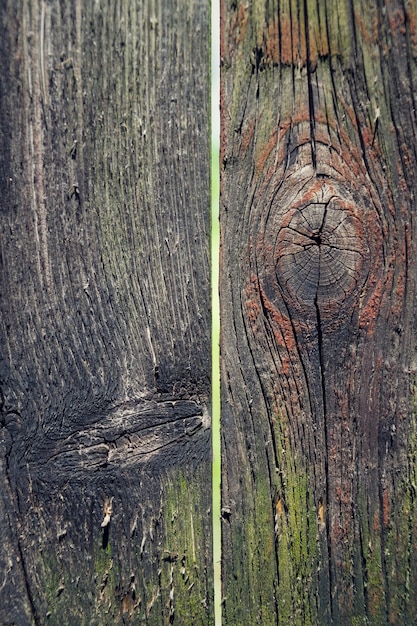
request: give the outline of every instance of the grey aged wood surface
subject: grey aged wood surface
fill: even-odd
[[[205,0],[170,1],[4,0],[0,8],[1,369],[0,486],[0,624],[106,624],[123,623],[170,624],[209,624],[212,616],[210,447],[209,166],[209,5]],[[111,518],[105,518],[105,504],[111,503]]]

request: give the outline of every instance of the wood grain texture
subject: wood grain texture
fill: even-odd
[[[21,1],[3,2],[0,11],[1,262],[1,483],[0,514],[3,538],[0,554],[0,623],[8,624],[212,623],[209,377],[210,365],[209,256],[209,4],[204,0],[181,2]]]
[[[221,273],[223,416],[223,509],[228,511],[223,524],[225,624],[416,624],[417,606],[411,583],[417,574],[416,445],[416,333],[415,212],[416,180],[417,6],[415,2],[342,0],[318,2],[295,0],[241,2],[222,0],[222,269]]]

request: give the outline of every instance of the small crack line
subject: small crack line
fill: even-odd
[[[318,300],[318,292],[320,281],[320,264],[319,267],[319,276],[317,289],[314,302],[317,320],[317,335],[319,358],[319,371],[321,387],[323,411],[324,431],[325,455],[324,459],[325,465],[325,481],[327,514],[326,517],[326,529],[327,551],[328,564],[329,584],[330,613],[331,623],[333,623],[333,617],[334,613],[333,606],[333,578],[332,553],[330,531],[329,506],[329,477],[328,454],[328,421],[326,395],[325,373],[323,349],[323,332],[319,305]],[[323,227],[325,218],[324,214],[321,228]]]

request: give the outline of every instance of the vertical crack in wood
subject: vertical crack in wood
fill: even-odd
[[[327,407],[327,393],[325,377],[326,374],[325,369],[323,334],[322,324],[317,292],[314,301],[314,305],[316,312],[317,336],[319,360],[319,374],[322,398],[324,439],[325,451],[324,457],[325,473],[325,499],[323,505],[325,509],[325,522],[327,551],[328,559],[327,559],[329,582],[329,595],[330,617],[331,622],[333,622],[334,612],[333,606],[334,584],[333,562],[331,532],[331,522],[329,506],[330,484],[328,450],[329,452],[329,419]],[[320,275],[319,277],[318,286],[320,283]]]
[[[0,410],[1,414],[1,427],[5,429],[6,436],[3,441],[4,451],[4,476],[6,483],[4,486],[4,492],[8,492],[4,502],[8,500],[11,506],[9,510],[5,512],[15,539],[14,545],[7,545],[7,540],[4,543],[10,551],[9,558],[15,557],[15,564],[20,572],[33,620],[36,625],[40,624],[38,613],[34,600],[30,584],[30,579],[24,553],[22,547],[22,536],[24,525],[22,522],[22,515],[19,504],[19,496],[16,492],[16,484],[12,482],[10,462],[11,449],[13,438],[7,428],[7,423],[13,414],[11,413],[5,413],[2,406]],[[24,603],[20,600],[20,612],[24,613]],[[16,415],[16,419],[20,419],[20,415]],[[17,584],[16,578],[12,583]],[[6,584],[7,573],[4,582]],[[23,621],[23,614],[21,618]]]
[[[387,566],[386,557],[386,544],[385,533],[383,532],[380,539],[381,543],[380,553],[381,551],[381,564],[385,605],[384,610],[387,625],[390,621],[390,606],[391,602],[390,598]],[[380,460],[384,453],[379,452],[379,463],[378,472],[379,476],[378,485],[379,507],[379,519],[380,527],[383,528],[386,526],[384,519],[384,496],[383,492],[384,484],[384,467],[383,460]]]
[[[310,46],[309,23],[309,13],[307,0],[304,0],[304,22],[306,49],[306,67],[308,91],[308,97],[310,121],[310,135],[311,157],[312,164],[314,171],[317,171],[315,127],[315,108],[312,81],[312,67],[310,55]]]
[[[40,620],[32,592],[31,586],[32,584],[31,579],[28,572],[28,568],[24,554],[22,548],[20,539],[18,539],[17,544],[20,562],[23,573],[23,577],[25,586],[25,590],[29,601],[34,622],[36,626],[42,624],[41,620]]]

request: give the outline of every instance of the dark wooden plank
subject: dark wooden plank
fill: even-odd
[[[1,385],[2,391],[0,516],[3,538],[0,554],[0,623],[10,624],[212,623],[210,431],[209,406],[210,372],[209,241],[209,8],[207,0],[153,2],[12,0],[1,3],[0,70],[1,107],[0,140],[2,250],[1,341]]]
[[[412,583],[416,575],[416,331],[415,212],[416,180],[417,6],[415,2],[345,0],[316,2],[293,0],[222,1],[222,239],[223,479],[224,623],[301,624],[415,624],[417,609]]]

